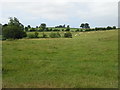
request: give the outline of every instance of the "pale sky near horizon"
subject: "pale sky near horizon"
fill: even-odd
[[[0,23],[4,24],[8,22],[9,19],[7,18],[12,17],[17,17],[20,21],[20,22],[26,26],[29,25],[34,26],[32,27],[38,26],[42,23],[46,23],[48,27],[49,26],[64,25],[62,24],[70,25],[70,27],[79,27],[81,23],[89,23],[91,27],[97,27],[114,26],[114,25],[117,26],[118,24],[118,1],[120,0],[1,0],[0,3],[0,16],[1,18]]]

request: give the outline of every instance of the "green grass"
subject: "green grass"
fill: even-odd
[[[87,33],[87,32],[83,33],[79,33],[81,34],[77,36],[74,36],[80,32],[74,34],[73,38],[61,38],[49,39],[51,38],[43,39],[26,39],[10,41],[3,41],[3,62],[2,60],[3,66],[3,88],[7,87],[8,88],[12,87],[21,88],[69,88],[117,88],[118,86],[118,34],[118,30],[113,30],[109,31],[103,31],[105,32],[100,31]]]

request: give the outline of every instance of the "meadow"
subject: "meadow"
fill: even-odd
[[[10,41],[11,40],[2,41],[2,64],[3,76],[2,74],[3,81],[3,85],[2,83],[3,88],[117,88],[118,86],[118,30],[112,30],[108,31],[102,31],[80,32],[74,32],[73,34],[73,38],[52,38],[54,39],[49,38],[27,39],[14,40]],[[45,32],[48,33],[50,32]]]

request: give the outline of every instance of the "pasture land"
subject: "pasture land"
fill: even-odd
[[[109,31],[84,32],[84,33],[77,32],[73,34],[74,38],[58,38],[50,39],[52,38],[40,39],[25,39],[9,41],[8,40],[1,42],[3,43],[2,52],[3,52],[2,59],[3,81],[3,88],[35,88],[89,88],[117,88],[118,86],[118,30],[111,30]]]

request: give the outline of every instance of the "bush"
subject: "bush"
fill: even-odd
[[[25,32],[17,27],[18,26],[7,26],[3,28],[3,33],[2,33],[5,38],[7,39],[11,38],[16,39],[20,39],[27,36],[26,33],[27,32]]]
[[[49,31],[52,31],[52,28],[50,28]]]
[[[108,25],[107,30],[111,30],[113,28],[109,26]]]
[[[47,33],[46,35],[43,31],[42,38],[47,38]]]
[[[35,35],[32,33],[30,33],[26,36],[29,38],[35,38]]]
[[[15,18],[12,18],[10,17],[9,23],[2,27],[4,28],[2,28],[3,34],[2,32],[3,37],[5,37],[7,39],[20,39],[27,36],[26,33],[25,31],[24,33],[24,26],[20,23],[18,19],[14,17]]]
[[[116,26],[113,26],[113,29],[116,29]]]
[[[79,32],[79,29],[76,29],[75,32]]]
[[[55,29],[52,31],[61,31],[59,29]]]
[[[33,33],[35,34],[35,38],[38,38],[39,33],[37,32]]]
[[[56,32],[58,33],[50,33],[49,37],[50,36],[52,38],[60,38],[61,37],[60,33]]]
[[[36,32],[34,33],[30,33],[26,36],[29,38],[38,38],[38,34],[40,33]]]
[[[61,30],[64,31],[64,29]]]
[[[67,32],[65,34],[64,32],[64,37],[67,38],[72,38],[72,33],[68,32]]]

